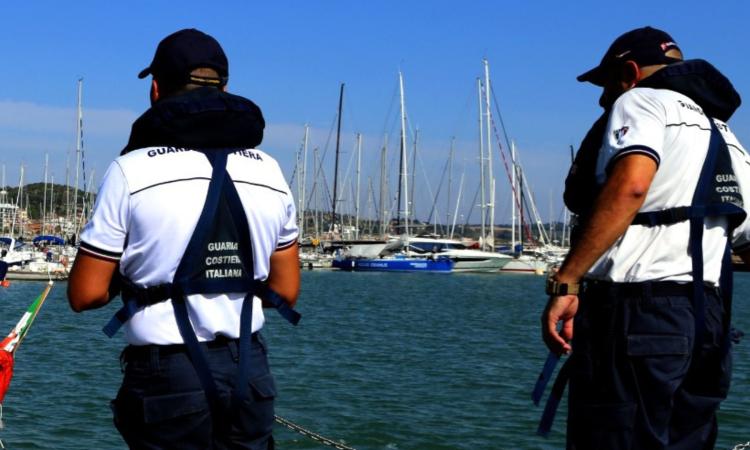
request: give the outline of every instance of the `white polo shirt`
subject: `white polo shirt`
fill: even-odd
[[[81,251],[120,261],[120,272],[139,286],[150,286],[171,282],[203,209],[212,168],[205,156],[198,152],[180,148],[153,147],[136,150],[118,158],[109,166],[99,190],[92,217],[81,233]],[[253,249],[255,279],[264,280],[268,277],[270,256],[276,250],[295,245],[298,233],[293,199],[277,162],[266,153],[255,149],[238,151],[228,156],[227,169],[240,196],[248,220]],[[232,338],[239,337],[240,313],[244,292],[208,296],[190,295],[187,302],[192,325],[200,341],[213,340],[219,334]],[[183,343],[175,320],[171,300],[141,308],[124,326],[126,341],[134,345],[157,344],[163,345]],[[265,322],[261,302],[256,296],[253,307],[252,332],[260,330]]]
[[[597,181],[603,185],[612,166],[618,159],[631,154],[641,154],[651,157],[656,163],[658,168],[640,211],[654,211],[674,207],[690,205],[707,152],[710,136],[710,120],[695,102],[680,93],[664,89],[634,88],[623,94],[614,104],[597,163]],[[691,259],[688,252],[689,223],[685,221],[676,224],[651,227],[638,225],[631,225],[625,233],[590,269],[588,277],[617,282],[637,282],[651,280],[691,281]],[[725,218],[708,218],[703,232],[704,280],[714,284],[718,282],[726,236],[727,222]],[[746,206],[750,201],[750,158],[725,123],[713,119],[729,147],[733,165]],[[737,250],[750,244],[750,220],[746,219],[735,231],[732,237],[732,245]]]

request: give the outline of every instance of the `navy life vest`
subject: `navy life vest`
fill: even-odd
[[[301,316],[263,282],[254,279],[253,255],[249,224],[239,195],[226,169],[228,156],[238,149],[212,149],[206,151],[200,150],[212,164],[212,176],[209,184],[205,203],[194,231],[171,282],[153,286],[139,286],[127,279],[122,279],[122,296],[124,305],[104,328],[104,332],[110,337],[142,307],[171,299],[178,328],[207,397],[212,413],[216,416],[218,401],[217,389],[206,360],[188,316],[186,297],[193,294],[212,294],[246,292],[240,316],[239,359],[239,380],[245,380],[249,373],[253,296],[257,296],[273,306],[286,320],[295,325],[299,322]],[[247,396],[247,383],[238,382],[234,395],[239,401]]]
[[[732,165],[730,153],[726,143],[713,120],[709,118],[711,132],[708,150],[692,200],[691,205],[637,213],[631,225],[654,226],[668,225],[686,221],[690,223],[689,243],[688,247],[692,264],[692,289],[691,300],[695,317],[695,329],[694,350],[702,347],[705,328],[705,293],[703,263],[703,231],[706,217],[724,216],[728,219],[727,242],[724,251],[719,282],[721,296],[727,316],[724,325],[723,351],[729,351],[732,294],[731,235],[733,230],[744,221],[746,214],[743,208],[743,200]],[[560,401],[569,377],[569,358],[559,372],[547,401],[538,429],[537,433],[546,437],[549,433]],[[559,359],[557,355],[550,353],[532,392],[532,401],[538,405]]]

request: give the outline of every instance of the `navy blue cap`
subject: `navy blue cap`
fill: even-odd
[[[194,28],[180,30],[166,37],[160,42],[150,65],[139,73],[138,78],[144,78],[150,74],[156,79],[173,83],[185,83],[189,82],[208,85],[225,85],[228,77],[228,60],[218,41],[212,37]],[[216,70],[220,79],[200,77],[191,77],[190,72],[198,67],[204,67]]]
[[[666,53],[670,50],[679,48],[670,35],[661,30],[647,26],[642,28],[634,29],[618,37],[610,46],[598,66],[577,77],[579,82],[590,82],[596,85],[603,86],[606,80],[607,72],[619,63],[630,60],[634,61],[640,66],[660,64],[668,64],[679,61],[679,59],[666,56]]]

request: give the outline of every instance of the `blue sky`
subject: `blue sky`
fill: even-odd
[[[700,57],[709,60],[730,78],[741,95],[750,95],[749,29],[750,4],[742,1],[709,2],[579,2],[311,1],[280,2],[143,2],[15,2],[3,6],[0,41],[5,63],[0,73],[0,160],[6,165],[6,184],[16,185],[20,164],[25,164],[28,182],[42,181],[44,154],[48,152],[56,183],[65,179],[66,157],[74,158],[76,79],[84,77],[85,165],[98,178],[126,142],[132,121],[148,107],[148,80],[138,80],[135,74],[149,63],[159,39],[184,27],[196,27],[219,39],[230,59],[230,91],[253,99],[263,110],[268,126],[262,148],[275,156],[290,176],[305,122],[312,126],[311,147],[324,149],[336,112],[339,83],[346,82],[341,165],[349,167],[356,132],[363,133],[363,187],[371,175],[376,191],[379,180],[379,154],[385,134],[389,134],[391,156],[396,153],[397,71],[401,69],[405,77],[407,109],[411,128],[420,130],[417,213],[426,216],[448,154],[451,137],[456,137],[455,193],[463,166],[467,166],[464,205],[470,204],[476,188],[477,142],[476,77],[481,75],[483,56],[489,59],[493,86],[509,136],[515,141],[544,218],[560,216],[562,184],[569,164],[569,145],[576,146],[599,112],[597,87],[575,82],[575,76],[596,64],[612,40],[624,31],[649,24],[669,31],[689,58]],[[497,163],[497,221],[509,220],[509,186],[501,165]],[[742,142],[750,143],[750,112],[743,106],[729,123]],[[326,177],[332,180],[332,142],[326,155]],[[393,180],[398,169],[392,156]]]

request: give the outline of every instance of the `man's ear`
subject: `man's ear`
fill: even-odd
[[[155,103],[159,100],[161,96],[159,88],[158,81],[154,78],[152,78],[152,80],[150,94],[151,104]]]
[[[641,79],[641,72],[639,67],[637,63],[631,60],[625,62],[622,68],[621,76],[621,80],[630,88],[636,85]]]

